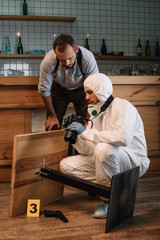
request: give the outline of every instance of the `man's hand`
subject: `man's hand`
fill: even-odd
[[[42,96],[43,101],[47,109],[48,116],[48,120],[47,118],[45,125],[45,130],[48,131],[58,129],[60,129],[60,125],[55,112],[53,105],[51,96],[44,97]],[[51,128],[54,126],[54,129]]]
[[[70,129],[69,130],[77,132],[79,134],[80,134],[85,131],[85,127],[80,123],[78,122],[74,122],[72,123],[69,125],[68,125],[66,129]]]
[[[54,129],[60,129],[60,125],[58,120],[57,117],[48,116],[48,120],[47,118],[45,125],[45,130],[47,131],[51,131],[53,126],[54,126]]]

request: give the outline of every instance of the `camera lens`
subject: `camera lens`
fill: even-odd
[[[68,130],[64,137],[64,139],[67,143],[68,142],[72,144],[75,144],[76,142],[77,134],[78,136],[77,132],[69,130]]]

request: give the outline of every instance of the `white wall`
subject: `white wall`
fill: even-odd
[[[91,51],[95,52],[100,52],[100,48],[102,43],[102,39],[105,38],[108,52],[115,51],[123,51],[125,55],[136,55],[136,51],[137,39],[140,38],[143,46],[143,56],[146,40],[149,40],[151,47],[151,55],[154,55],[155,40],[160,37],[160,0],[76,0],[27,0],[29,15],[75,16],[76,16],[76,21],[72,23],[42,22],[30,21],[14,21],[0,20],[0,50],[3,51],[3,41],[8,34],[10,36],[12,54],[15,53],[15,49],[17,42],[17,38],[16,33],[19,32],[21,33],[24,52],[31,50],[45,50],[46,52],[52,49],[52,45],[54,40],[54,34],[66,33],[71,34],[79,45],[84,45],[87,34],[90,33],[89,42]],[[8,68],[23,70],[26,75],[38,75],[39,71],[39,65],[42,60],[16,60],[0,59],[0,73],[6,75]],[[22,0],[0,0],[0,14],[22,14]],[[97,60],[100,71],[106,73],[114,69],[119,69],[125,66],[131,66],[132,61],[107,61]],[[136,62],[143,68],[149,67],[150,63],[149,61],[145,62]]]

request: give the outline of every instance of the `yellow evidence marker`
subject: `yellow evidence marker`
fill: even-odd
[[[28,199],[27,208],[27,217],[39,217],[40,215],[40,200],[38,199]]]

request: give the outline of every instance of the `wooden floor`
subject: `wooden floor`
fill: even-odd
[[[53,240],[51,239],[62,240],[91,240],[89,239],[98,240],[109,239],[124,240],[160,240],[160,172],[154,172],[154,174],[149,173],[144,177],[139,179],[134,215],[135,216],[124,223],[115,228],[112,232],[105,234],[105,229],[106,219],[95,219],[91,216],[96,206],[102,201],[97,197],[89,197],[85,192],[66,186],[63,199],[42,208],[42,212],[44,209],[51,210],[61,210],[68,219],[69,223],[64,223],[60,220],[53,218],[45,218],[43,212],[39,218],[32,218],[26,217],[26,214],[21,215],[13,218],[8,217],[10,183],[0,183],[0,239],[6,239],[10,240],[14,239],[21,240],[28,240],[33,239],[42,240],[46,239]]]

